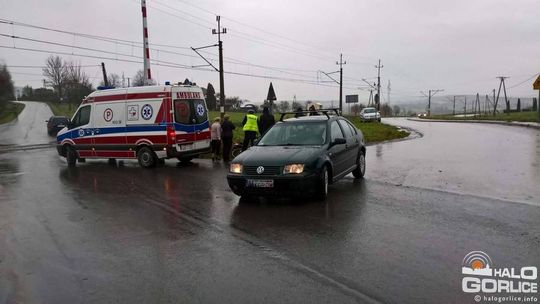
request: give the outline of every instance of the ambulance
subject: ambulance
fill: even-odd
[[[57,148],[59,155],[65,157],[69,166],[75,166],[77,161],[82,162],[86,159],[138,159],[140,166],[147,168],[152,167],[168,158],[177,158],[181,161],[188,161],[210,150],[210,134],[207,108],[202,90],[195,85],[167,85],[161,86],[150,86],[97,90],[85,98],[70,121],[57,135]]]

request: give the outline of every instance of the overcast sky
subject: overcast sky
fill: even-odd
[[[381,82],[383,102],[387,100],[387,86],[390,79],[392,103],[418,99],[421,90],[444,89],[444,95],[486,93],[498,88],[497,76],[507,76],[508,95],[526,97],[538,96],[532,89],[533,76],[540,72],[540,0],[457,0],[449,1],[427,0],[379,0],[309,1],[279,0],[147,0],[151,58],[160,61],[152,64],[153,76],[158,82],[192,80],[205,87],[209,81],[219,91],[218,72],[178,68],[204,65],[204,61],[188,48],[215,44],[218,38],[210,30],[216,27],[215,14],[220,14],[223,27],[227,28],[227,34],[223,35],[225,71],[252,76],[225,74],[225,91],[227,96],[236,96],[259,103],[265,99],[269,83],[273,82],[278,100],[333,100],[338,100],[339,89],[318,71],[333,72],[339,70],[336,61],[343,52],[344,66],[344,94],[359,94],[362,102],[370,93],[359,88],[367,86],[362,79],[374,82],[377,76],[376,61],[382,59]],[[120,39],[134,43],[101,41],[80,36],[0,23],[0,33],[68,45],[64,46],[0,37],[0,52],[0,57],[8,66],[43,65],[50,51],[107,58],[95,58],[60,55],[66,59],[78,61],[83,65],[95,84],[99,82],[101,74],[98,64],[105,62],[108,72],[132,77],[143,64],[129,61],[142,61],[142,27],[140,0],[93,1],[61,0],[40,1],[0,0],[0,18],[47,28]],[[11,67],[16,86],[31,85],[39,88],[42,77],[40,68]],[[205,54],[217,65],[217,48],[209,48]],[[157,45],[174,45],[182,48],[173,48]],[[41,51],[23,51],[14,47]],[[96,49],[85,51],[79,47]]]

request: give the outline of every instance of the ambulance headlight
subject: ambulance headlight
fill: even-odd
[[[304,169],[304,164],[289,164],[284,167],[283,173],[286,174],[299,174],[303,173]]]
[[[230,173],[241,174],[242,172],[242,164],[237,163],[233,163],[231,164],[230,165]]]

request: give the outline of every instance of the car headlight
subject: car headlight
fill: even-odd
[[[237,163],[233,163],[231,164],[230,165],[230,173],[241,174],[242,172],[242,164]]]
[[[286,174],[299,174],[303,173],[304,169],[304,164],[289,164],[284,167],[283,173]]]

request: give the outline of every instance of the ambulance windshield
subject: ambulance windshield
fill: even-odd
[[[175,122],[182,124],[200,124],[205,122],[208,120],[207,115],[207,111],[204,100],[200,99],[176,99],[174,102]]]

